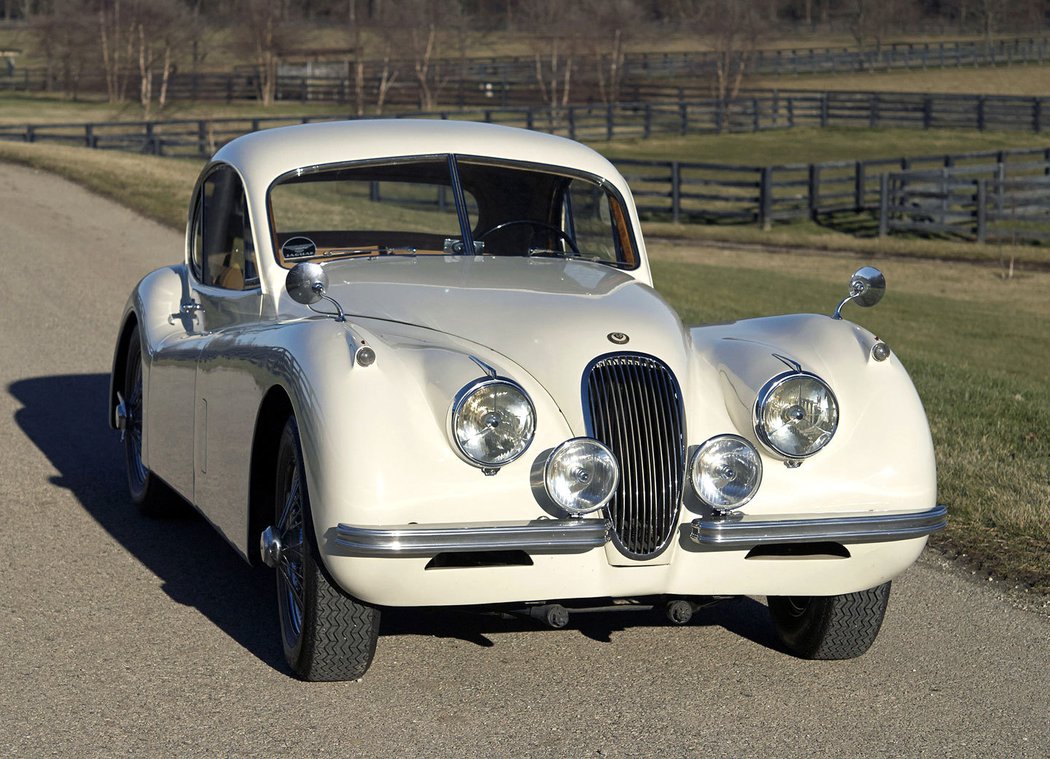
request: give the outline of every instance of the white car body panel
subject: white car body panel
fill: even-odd
[[[542,494],[543,465],[549,452],[567,439],[589,434],[580,392],[586,368],[598,356],[625,351],[658,357],[681,385],[687,453],[715,435],[736,434],[756,444],[764,462],[763,484],[741,512],[753,517],[919,513],[936,507],[936,477],[932,443],[922,404],[897,356],[878,362],[871,356],[876,337],[853,323],[818,315],[792,315],[687,329],[653,288],[634,204],[622,176],[595,152],[560,138],[470,123],[399,122],[312,125],[250,134],[222,148],[212,162],[233,165],[244,184],[259,270],[259,287],[234,294],[196,283],[188,262],[149,274],[132,295],[124,316],[140,325],[146,379],[143,463],[197,507],[243,556],[254,560],[259,540],[252,511],[252,450],[263,402],[275,389],[287,395],[299,425],[317,544],[332,576],[345,591],[370,603],[393,606],[480,604],[652,595],[833,595],[871,588],[899,574],[917,558],[927,537],[844,543],[850,556],[747,557],[750,549],[700,545],[689,537],[693,520],[712,517],[686,478],[674,539],[666,551],[646,561],[632,560],[609,543],[583,551],[530,553],[531,565],[426,569],[430,556],[354,555],[335,542],[338,526],[460,525],[566,519]],[[326,264],[331,294],[348,314],[345,323],[314,313],[288,296],[267,220],[267,193],[275,180],[298,169],[385,157],[450,153],[549,164],[600,176],[623,197],[641,264],[629,271],[575,259],[428,256],[338,260]],[[520,384],[535,405],[536,436],[526,454],[489,477],[463,460],[449,441],[449,408],[458,390],[484,375],[483,364]],[[793,363],[827,380],[842,409],[838,430],[826,448],[793,469],[760,445],[753,427],[754,402],[762,386]],[[366,345],[376,352],[371,367],[354,363],[355,351]],[[202,306],[198,313],[177,315],[190,298]],[[609,341],[610,332],[630,336],[623,347]]]

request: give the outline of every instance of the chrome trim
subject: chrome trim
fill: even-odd
[[[492,379],[497,379],[498,373],[496,369],[479,358],[473,355],[469,355],[470,360],[472,361],[484,372]]]
[[[536,412],[535,405],[526,390],[518,383],[508,378],[496,376],[473,380],[458,391],[449,410],[447,422],[447,432],[454,451],[466,462],[482,469],[498,469],[511,463],[521,457],[527,451],[535,437],[536,419]],[[463,406],[472,394],[481,388],[496,384],[502,384],[510,386],[520,392],[528,404],[532,416],[533,426],[532,432],[521,451],[511,458],[502,462],[489,462],[474,458],[465,451],[460,444],[456,432],[456,419]]]
[[[611,525],[611,541],[623,555],[636,560],[648,560],[659,555],[671,545],[677,528],[687,466],[685,420],[682,390],[671,368],[656,356],[635,352],[615,352],[596,357],[586,368],[582,380],[583,407],[587,434],[608,446],[619,463],[621,476],[617,492],[605,509]]]
[[[803,460],[811,457],[822,450],[830,443],[837,431],[841,416],[841,407],[835,394],[828,382],[814,373],[802,370],[785,372],[772,377],[759,391],[752,413],[752,420],[754,429],[759,442],[769,451],[777,456],[795,460]],[[801,376],[815,380],[824,386],[835,405],[837,416],[835,428],[826,442],[820,447],[805,455],[791,453],[784,451],[773,445],[762,422],[763,410],[770,396],[780,385],[789,380]]]
[[[840,515],[798,515],[776,518],[753,515],[729,515],[725,517],[710,517],[693,520],[690,538],[695,543],[706,546],[741,547],[777,543],[800,543],[833,541],[847,543],[892,541],[923,537],[944,528],[947,523],[947,508],[940,504],[926,511],[901,513],[871,513]]]
[[[438,553],[513,550],[520,550],[533,553],[580,552],[603,546],[607,542],[609,527],[607,521],[594,519],[568,519],[525,522],[497,522],[466,525],[448,524],[382,526],[355,526],[339,523],[332,542],[351,555],[377,557],[412,557],[431,556]]]
[[[757,448],[747,439],[735,434],[721,434],[712,437],[697,447],[690,461],[688,469],[689,479],[694,492],[701,501],[717,511],[722,512],[728,512],[742,507],[748,503],[758,491],[761,486],[764,473],[764,467],[760,453]],[[706,501],[700,493],[697,483],[696,470],[700,457],[707,446],[722,439],[732,439],[743,443],[754,452],[758,465],[758,480],[753,490],[739,503],[726,507],[719,507]]]

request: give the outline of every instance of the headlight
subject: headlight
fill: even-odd
[[[691,469],[692,481],[696,493],[705,503],[719,510],[729,510],[740,507],[750,500],[759,487],[762,477],[762,464],[758,452],[752,444],[743,438],[733,435],[725,435],[710,439],[701,446],[694,457]]]
[[[582,514],[600,509],[608,503],[615,493],[619,480],[619,466],[614,456],[606,446],[595,440],[587,438],[575,438],[562,443],[550,455],[545,466],[544,476],[547,493],[556,504],[571,514]]]
[[[815,375],[804,373],[790,373],[776,377],[767,384],[759,395],[755,411],[757,435],[760,441],[774,451],[789,458],[800,459],[813,455],[820,450],[832,439],[838,425],[838,406],[836,398],[826,383]]]
[[[521,387],[505,379],[486,379],[477,381],[463,388],[457,396],[452,408],[451,423],[452,436],[459,450],[468,461],[480,467],[499,467],[510,463],[522,455],[532,442],[535,430],[535,412],[532,402]]]

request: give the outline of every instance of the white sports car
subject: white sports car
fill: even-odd
[[[561,627],[573,611],[624,599],[665,607],[671,622],[684,623],[700,605],[738,594],[764,595],[786,650],[806,658],[846,658],[864,653],[879,632],[892,579],[910,565],[947,516],[937,501],[934,453],[924,411],[906,372],[884,341],[838,315],[844,304],[875,305],[886,285],[875,268],[857,271],[835,315],[791,315],[688,328],[653,287],[632,193],[614,167],[594,151],[564,138],[474,123],[396,120],[314,124],[250,133],[222,147],[202,171],[190,204],[184,261],[146,275],[130,297],[118,332],[109,401],[111,422],[123,435],[131,497],[146,513],[160,513],[182,498],[192,503],[245,559],[275,567],[280,625],[287,662],[301,678],[316,680],[359,678],[373,661],[382,607],[465,605],[516,611]]]

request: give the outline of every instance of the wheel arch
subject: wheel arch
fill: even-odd
[[[107,412],[108,423],[111,429],[117,429],[115,413],[118,403],[117,396],[120,389],[123,385],[123,379],[125,375],[131,336],[134,329],[138,327],[138,315],[133,311],[129,311],[121,328],[116,345],[110,379]]]
[[[257,551],[253,550],[257,536],[273,522],[273,501],[272,476],[275,469],[279,442],[285,420],[295,412],[291,400],[286,390],[278,384],[268,390],[261,402],[257,416],[251,451],[249,497],[248,531],[246,544],[249,562],[254,566],[262,563]]]

